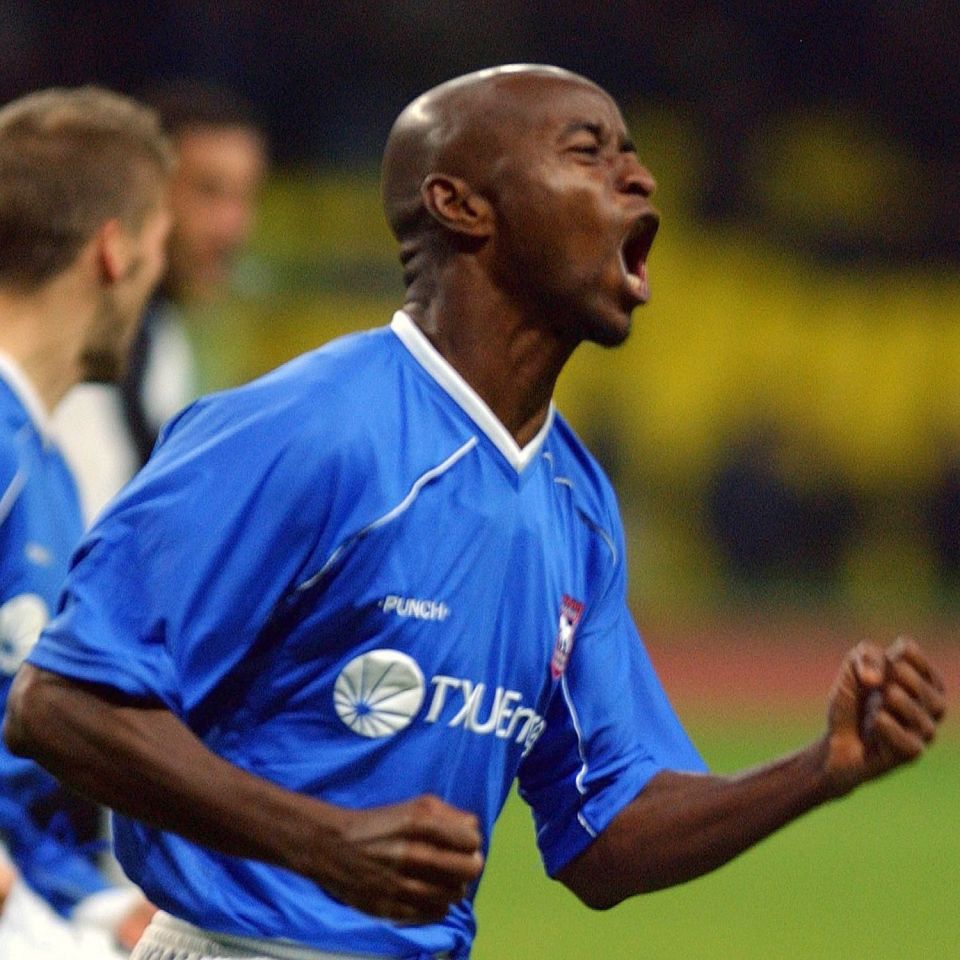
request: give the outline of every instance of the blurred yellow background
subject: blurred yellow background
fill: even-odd
[[[635,314],[633,335],[625,346],[611,351],[585,345],[562,376],[557,403],[615,477],[630,538],[634,602],[647,609],[710,608],[738,597],[705,522],[704,499],[710,478],[730,445],[759,425],[773,425],[781,437],[780,464],[797,488],[835,482],[855,498],[860,518],[841,549],[837,583],[810,589],[781,584],[765,596],[779,603],[841,604],[852,611],[883,608],[918,616],[953,617],[958,597],[937,578],[922,508],[945,459],[960,450],[960,278],[953,267],[849,264],[794,249],[788,240],[792,226],[844,244],[861,231],[896,230],[912,204],[909,192],[889,188],[893,173],[906,182],[922,173],[878,142],[864,147],[843,116],[807,115],[784,119],[756,148],[766,215],[777,232],[706,224],[688,211],[699,169],[699,144],[674,113],[654,112],[630,117],[639,152],[657,178],[663,222],[650,259],[653,301]],[[262,202],[259,230],[231,301],[192,320],[208,389],[243,381],[338,335],[386,323],[402,301],[401,271],[380,208],[376,169],[286,170],[271,181]]]

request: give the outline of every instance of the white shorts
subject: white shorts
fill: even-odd
[[[207,932],[161,911],[157,911],[131,956],[129,960],[388,960],[388,958],[349,953],[323,951],[278,941],[269,941]]]

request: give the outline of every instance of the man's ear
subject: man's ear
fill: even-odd
[[[128,234],[119,218],[112,218],[101,225],[94,235],[97,261],[104,283],[114,284],[123,277],[129,268],[130,252]]]
[[[421,194],[424,205],[434,219],[447,229],[473,237],[486,237],[492,232],[494,223],[493,208],[487,199],[473,190],[465,180],[459,177],[440,173],[428,175],[421,187]]]

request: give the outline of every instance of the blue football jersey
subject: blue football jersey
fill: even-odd
[[[704,769],[656,679],[627,609],[623,534],[610,483],[556,412],[522,450],[488,408],[404,313],[388,327],[342,338],[246,386],[199,400],[170,423],[148,465],[102,517],[77,554],[62,608],[29,659],[40,667],[163,702],[212,750],[246,770],[307,795],[352,808],[398,802],[429,791],[479,817],[486,838],[515,780],[533,811],[541,854],[551,874],[578,854],[659,769]],[[321,948],[402,957],[440,950],[465,957],[475,932],[471,897],[454,906],[442,923],[411,927],[371,918],[335,900],[309,880],[266,864],[228,857],[118,816],[115,830],[118,858],[151,900],[171,913],[206,929],[246,936],[284,938]]]
[[[82,536],[82,518],[73,480],[60,452],[49,438],[46,415],[33,389],[17,366],[4,356],[0,360],[0,710],[4,709],[14,674],[32,648],[56,604],[72,552]],[[64,790],[53,777],[32,761],[11,755],[0,740],[0,837],[27,883],[63,916],[82,898],[107,886],[96,867],[96,849],[88,844],[87,832],[96,829],[97,810]]]

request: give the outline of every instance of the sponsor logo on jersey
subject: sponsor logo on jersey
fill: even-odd
[[[447,727],[462,727],[470,732],[482,735],[491,735],[523,745],[523,756],[528,753],[545,728],[545,721],[530,707],[522,706],[522,693],[497,686],[491,692],[483,682],[475,683],[467,679],[437,674],[432,680],[434,693],[425,721],[429,723],[436,723],[444,713]]]
[[[333,695],[335,711],[347,727],[357,734],[371,738],[389,737],[408,727],[414,720],[425,700],[427,685],[417,662],[402,652],[390,649],[377,649],[356,657],[345,666],[335,682]],[[523,705],[521,692],[499,687],[491,688],[485,683],[438,673],[430,682],[433,692],[422,722],[463,729],[478,735],[490,735],[522,745],[525,757],[545,728],[545,721],[533,708]]]
[[[450,612],[449,607],[442,601],[404,597],[390,594],[377,603],[384,611],[402,618],[412,617],[419,620],[432,621],[444,621]]]
[[[49,617],[48,609],[43,599],[36,594],[26,593],[11,598],[0,606],[0,673],[12,675],[31,651]]]
[[[356,657],[343,668],[335,683],[333,696],[335,709],[341,720],[354,732],[369,738],[378,738],[392,735],[408,726],[421,707],[424,698],[425,688],[423,675],[417,663],[409,656],[396,650],[380,649]]]
[[[54,559],[53,553],[46,547],[36,542],[32,541],[26,544],[24,550],[25,557],[32,563],[38,566],[50,566]]]
[[[583,604],[564,594],[561,600],[558,631],[550,666],[552,676],[554,680],[559,679],[565,670],[573,648],[575,632],[583,611]]]

